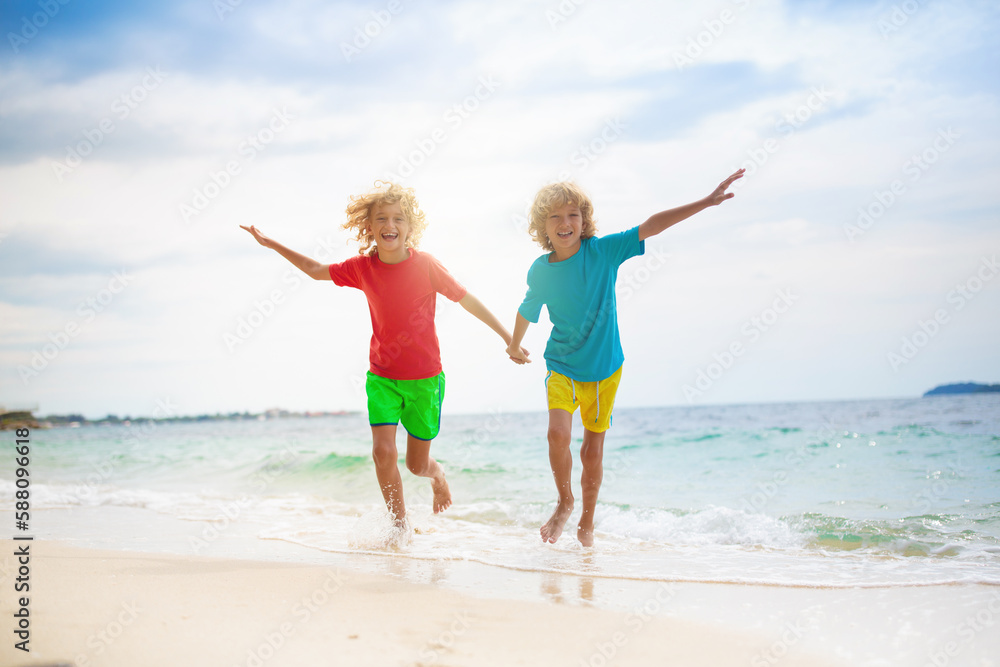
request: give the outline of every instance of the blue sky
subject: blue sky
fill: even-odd
[[[622,265],[618,314],[626,356],[619,406],[739,403],[913,396],[946,381],[1000,382],[999,194],[998,83],[1000,10],[991,2],[595,2],[591,0],[423,3],[204,1],[153,3],[6,2],[0,64],[0,405],[37,407],[41,413],[150,414],[166,399],[182,413],[267,409],[362,410],[370,321],[361,293],[300,279],[282,258],[259,247],[237,225],[253,224],[288,245],[325,261],[344,260],[356,251],[339,226],[349,197],[392,173],[416,189],[430,223],[422,245],[511,327],[527,269],[539,252],[523,229],[523,211],[540,185],[562,178],[574,179],[592,195],[601,232],[628,229],[660,210],[697,200],[740,165],[751,169],[732,199],[648,241],[646,255]],[[507,361],[499,337],[443,298],[437,319],[452,412],[543,410],[545,315],[525,341],[536,362],[522,369]]]

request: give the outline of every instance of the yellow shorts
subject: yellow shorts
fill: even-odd
[[[554,371],[549,371],[546,377],[546,388],[549,409],[562,409],[572,414],[579,405],[581,411],[581,418],[585,428],[593,432],[603,432],[609,429],[611,425],[613,407],[621,375],[621,367],[609,377],[596,382],[580,382]]]

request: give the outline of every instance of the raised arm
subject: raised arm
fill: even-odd
[[[244,226],[239,226],[248,232],[263,246],[274,250],[310,277],[316,280],[331,280],[328,265],[320,263],[285,246],[264,235],[254,226]]]
[[[519,313],[517,312],[514,330],[507,351],[512,361],[519,364],[530,363],[527,352],[519,346],[527,331],[530,322]],[[523,355],[518,353],[523,352]]]
[[[717,205],[733,197],[735,193],[726,193],[727,188],[735,181],[744,175],[745,169],[741,169],[726,178],[710,195],[702,199],[686,205],[660,212],[652,216],[639,226],[639,237],[640,241],[660,233],[675,224],[709,207]]]
[[[495,331],[504,341],[508,346],[508,353],[513,361],[520,364],[531,361],[527,358],[529,353],[521,348],[518,343],[517,349],[518,353],[517,357],[510,353],[510,348],[512,339],[510,334],[488,308],[477,298],[469,292],[458,302],[464,309]]]

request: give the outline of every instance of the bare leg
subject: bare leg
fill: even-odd
[[[385,503],[397,526],[402,527],[405,523],[405,510],[402,483],[397,463],[398,454],[395,442],[396,425],[372,426],[373,444],[373,457],[375,464],[377,477]]]
[[[408,434],[406,457],[407,468],[415,475],[432,479],[432,487],[434,495],[433,502],[433,510],[435,514],[443,511],[452,505],[450,490],[446,481],[443,467],[429,455],[431,441],[421,440]]]
[[[598,495],[603,477],[603,448],[606,432],[597,433],[585,429],[581,452],[581,459],[583,470],[581,479],[583,504],[582,513],[578,527],[578,538],[582,545],[588,547],[593,545],[594,516]]]
[[[562,533],[564,526],[571,514],[574,506],[574,499],[571,486],[572,456],[570,448],[572,421],[572,413],[561,409],[550,409],[549,414],[549,424],[548,435],[550,464],[556,484],[558,496],[558,506],[548,521],[541,527],[540,532],[543,541],[555,543]]]

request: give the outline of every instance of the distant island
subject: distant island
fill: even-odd
[[[941,385],[923,394],[924,397],[939,395],[969,394],[974,393],[983,393],[1000,392],[1000,384],[959,383],[954,384]]]

